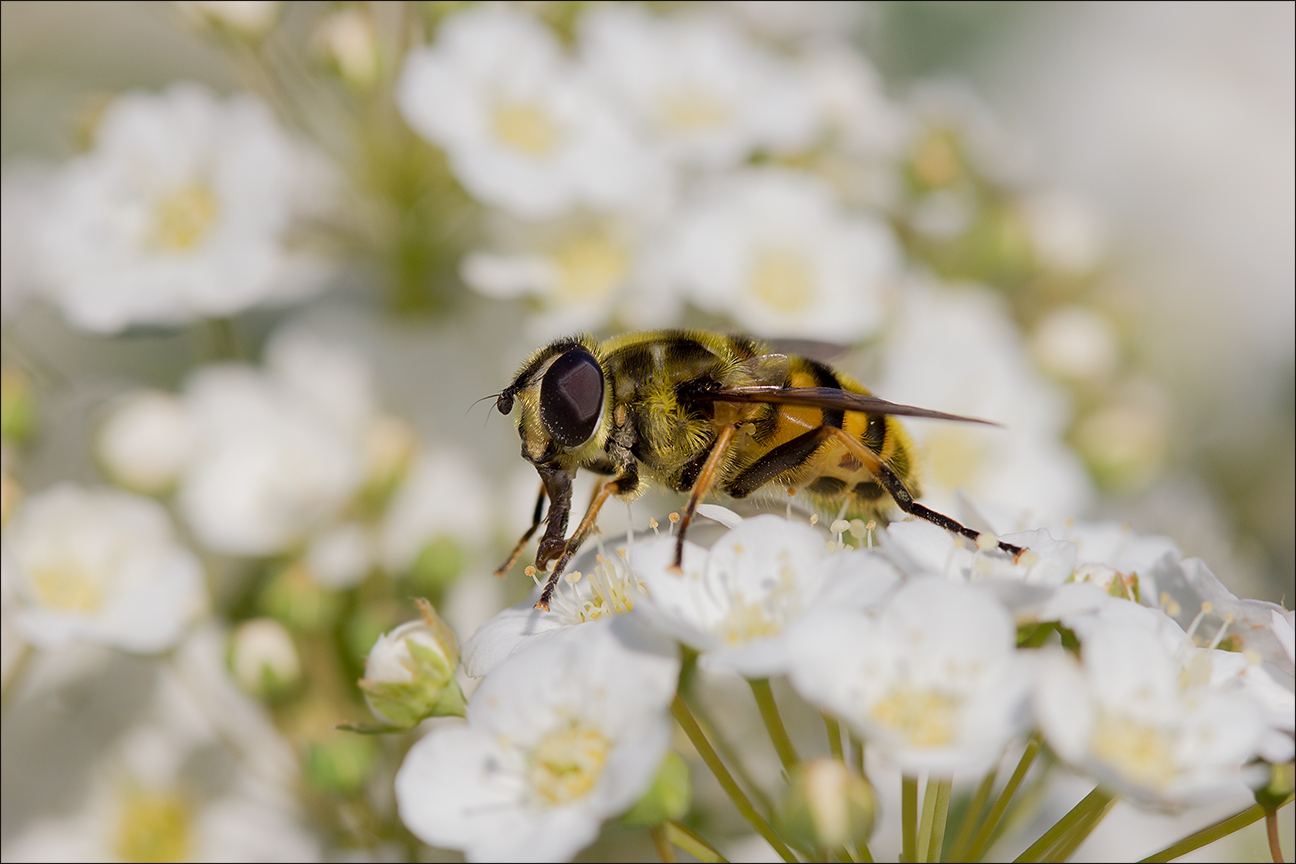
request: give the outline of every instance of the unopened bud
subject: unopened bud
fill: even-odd
[[[364,678],[358,682],[371,709],[377,717],[394,726],[408,729],[430,716],[463,716],[465,712],[464,696],[454,676],[459,657],[457,642],[453,633],[427,601],[419,601],[421,620],[406,623],[379,637],[367,659]]]
[[[188,410],[180,398],[164,392],[148,390],[135,393],[120,401],[100,429],[95,444],[96,455],[105,472],[116,482],[130,490],[146,494],[160,494],[172,490],[187,464],[193,447],[193,432]]]
[[[874,791],[868,781],[838,760],[821,758],[806,763],[795,770],[778,815],[781,833],[803,850],[838,849],[849,843],[866,844],[872,835],[876,808]]]
[[[292,691],[301,680],[301,663],[291,636],[283,625],[271,618],[259,618],[248,621],[238,626],[231,637],[229,653],[229,664],[235,680],[244,691],[259,698],[270,700]]]

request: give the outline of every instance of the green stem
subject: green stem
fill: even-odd
[[[676,720],[716,778],[739,812],[774,849],[785,862],[796,862],[796,858],[788,848],[756,810],[725,767],[705,736],[683,700],[677,694],[672,702],[671,711]]]
[[[212,351],[215,360],[233,360],[242,359],[239,343],[232,319],[227,316],[208,319],[212,342]]]
[[[1061,837],[1042,860],[1056,864],[1066,861],[1092,832],[1116,803],[1117,799],[1114,795],[1101,807],[1087,816]]]
[[[905,775],[902,779],[902,860],[908,864],[914,864],[917,860],[917,789],[918,781],[915,776]]]
[[[959,861],[963,860],[974,829],[991,792],[998,773],[996,768],[988,772],[977,790],[961,820],[958,833],[947,860],[952,861]]]
[[[1231,816],[1203,828],[1183,839],[1141,860],[1138,864],[1159,864],[1159,862],[1168,862],[1231,834],[1265,817],[1267,811],[1259,804],[1255,804]],[[1294,796],[1290,793],[1280,805],[1278,809],[1292,802]]]
[[[865,752],[863,740],[853,734],[849,735],[852,752],[853,765],[861,776],[868,777],[864,770],[865,762]]]
[[[664,864],[677,864],[678,860],[668,839],[666,830],[663,826],[658,825],[649,827],[650,835],[659,857]]]
[[[672,820],[666,822],[661,828],[667,840],[704,864],[727,864],[726,859],[708,843],[695,833],[676,821]]]
[[[1017,766],[1004,788],[992,806],[987,817],[976,834],[967,856],[968,861],[978,862],[987,849],[993,833],[1010,801],[1026,775],[1042,746],[1042,738],[1037,734],[1031,737]]]
[[[838,761],[844,762],[844,753],[841,735],[840,724],[833,718],[826,714],[822,715],[826,727],[828,740],[832,757]]]
[[[916,855],[914,861],[921,862],[927,861],[930,835],[934,818],[937,793],[937,782],[930,776],[926,780],[922,801],[921,815],[919,820],[917,832]]]
[[[756,700],[760,713],[779,758],[785,770],[790,774],[799,762],[798,758],[779,714],[768,679],[752,679],[749,683]]]
[[[1099,811],[1107,807],[1113,796],[1096,786],[1092,791],[1026,850],[1014,860],[1014,864],[1046,860],[1044,856],[1072,830]]]
[[[768,816],[773,810],[772,803],[764,791],[748,772],[742,759],[721,733],[700,700],[693,699],[692,713],[708,740],[712,742],[715,748],[725,762],[733,767],[733,771],[744,785],[750,795],[762,812]]]
[[[944,843],[952,783],[951,777],[936,781],[935,790],[935,802],[927,836],[927,843],[925,861],[930,862],[939,862]],[[932,796],[932,782],[929,778],[926,797]]]
[[[1268,810],[1265,815],[1266,823],[1266,831],[1272,859],[1277,864],[1282,864],[1283,860],[1277,820],[1277,810]]]

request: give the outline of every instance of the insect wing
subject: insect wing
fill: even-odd
[[[787,380],[790,373],[790,358],[785,354],[779,352],[755,356],[741,363],[742,378],[749,382],[752,387],[781,387]]]
[[[1000,425],[990,421],[894,403],[877,397],[833,388],[815,387],[787,388],[771,386],[728,387],[697,395],[701,400],[714,402],[763,403],[812,407],[828,410],[847,410],[878,414],[895,415],[997,426]]]

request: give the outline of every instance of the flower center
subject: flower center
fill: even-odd
[[[562,805],[586,795],[599,780],[612,744],[603,734],[574,719],[566,726],[545,736],[530,754],[528,761],[528,777],[532,790],[544,805]]]
[[[217,216],[218,206],[215,196],[206,184],[195,182],[164,195],[155,202],[153,216],[154,223],[151,235],[151,243],[155,248],[167,251],[187,251],[197,246],[209,232]]]
[[[813,268],[805,255],[790,251],[772,250],[759,253],[750,274],[750,288],[756,298],[779,313],[798,313],[809,307],[815,298],[816,290]]]
[[[174,795],[140,793],[131,796],[124,806],[114,845],[114,852],[120,860],[138,862],[164,862],[186,860],[190,852],[192,815],[186,801]]]
[[[730,612],[720,624],[718,632],[727,644],[733,645],[749,641],[753,639],[777,635],[782,629],[779,623],[770,617],[761,604],[749,603],[735,598]]]
[[[567,623],[575,625],[590,622],[606,616],[625,614],[634,608],[637,596],[645,592],[626,566],[619,567],[599,555],[595,569],[588,576],[569,574],[568,581],[574,583],[571,596],[562,591],[556,594],[551,607]]]
[[[592,299],[608,293],[614,289],[624,280],[629,268],[629,257],[624,249],[607,237],[596,234],[588,234],[573,238],[559,248],[554,257],[558,270],[557,296],[563,301],[576,302]]]
[[[932,433],[926,444],[926,464],[929,474],[937,485],[949,490],[970,488],[980,476],[987,457],[986,447],[965,429],[942,428]]]
[[[1174,742],[1161,729],[1135,722],[1126,718],[1104,713],[1097,718],[1091,738],[1091,749],[1096,758],[1132,782],[1158,789],[1174,777],[1175,771],[1173,756]]]
[[[667,129],[678,132],[687,133],[700,131],[721,126],[729,121],[729,113],[725,106],[706,92],[693,88],[689,88],[672,92],[664,96],[659,103],[660,124]]]
[[[904,736],[910,745],[916,747],[938,747],[950,743],[955,737],[958,702],[955,698],[937,691],[905,686],[891,688],[886,697],[875,705],[871,715],[878,724]]]
[[[42,605],[55,609],[73,612],[91,613],[99,609],[104,601],[104,588],[102,574],[74,560],[65,559],[41,567],[33,568],[29,580],[30,585]]]
[[[494,133],[501,141],[531,156],[538,157],[545,156],[553,150],[557,142],[558,130],[548,115],[534,105],[523,102],[505,101],[497,104],[494,115]]]

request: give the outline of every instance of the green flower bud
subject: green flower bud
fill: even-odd
[[[291,693],[301,681],[301,666],[299,657],[291,636],[285,627],[274,619],[262,618],[248,621],[240,625],[231,636],[228,660],[234,679],[245,692],[262,699],[272,700]]]
[[[36,409],[34,389],[28,376],[16,367],[4,367],[0,372],[0,436],[5,440],[20,444],[25,442],[34,431],[36,420]]]
[[[454,676],[459,656],[457,642],[453,633],[427,601],[418,601],[422,620],[409,622],[378,638],[366,661],[365,678],[358,682],[372,711],[382,720],[396,727],[410,728],[430,716],[464,716],[466,700]]]
[[[823,758],[805,763],[794,771],[789,786],[777,815],[780,832],[794,845],[806,851],[841,848],[849,843],[866,844],[872,835],[876,810],[875,797],[871,784],[838,760]]]
[[[675,752],[671,750],[663,761],[652,786],[630,810],[621,817],[621,822],[632,827],[651,827],[667,821],[680,819],[688,811],[691,801],[691,788],[687,763]]]
[[[341,735],[313,743],[308,748],[304,768],[306,780],[313,787],[322,791],[347,795],[359,791],[369,777],[375,761],[377,747],[373,737],[355,735]]]
[[[310,633],[326,630],[335,624],[342,610],[343,600],[341,594],[319,585],[303,562],[298,561],[275,575],[266,585],[262,592],[260,600],[262,609],[295,632]]]

